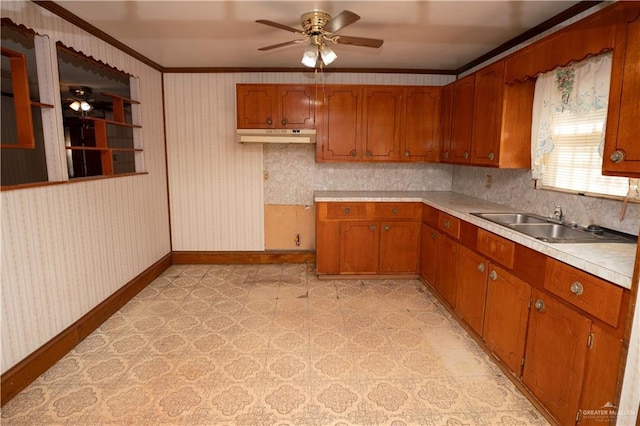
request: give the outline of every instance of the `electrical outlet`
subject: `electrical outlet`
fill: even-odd
[[[492,175],[486,175],[485,180],[485,188],[491,188],[492,186]]]

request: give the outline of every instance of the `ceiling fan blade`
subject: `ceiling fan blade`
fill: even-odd
[[[345,10],[331,19],[323,28],[326,32],[332,33],[337,31],[359,20],[360,16],[350,11]]]
[[[350,45],[366,47],[377,48],[381,47],[385,40],[359,37],[342,36],[340,35],[336,37],[336,43]]]
[[[281,29],[295,33],[302,33],[302,31],[298,29],[271,21],[267,20],[257,20],[254,22],[259,23]]]
[[[265,51],[285,46],[298,43],[305,41],[304,39],[301,39],[297,40],[293,40],[268,46],[257,49],[260,51]]]

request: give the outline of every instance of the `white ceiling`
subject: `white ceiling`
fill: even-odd
[[[63,1],[56,3],[156,63],[164,67],[290,67],[299,68],[303,46],[296,44],[261,53],[257,48],[298,38],[297,34],[256,23],[257,19],[271,20],[294,28],[301,28],[300,15],[318,8],[334,16],[345,9],[362,16],[360,20],[340,30],[337,34],[385,39],[384,45],[378,49],[341,45],[332,46],[339,57],[330,68],[374,68],[455,70],[572,6],[579,1],[357,1],[252,1],[230,0],[188,1],[158,0],[102,1],[98,0]]]

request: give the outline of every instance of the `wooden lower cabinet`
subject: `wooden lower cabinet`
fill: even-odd
[[[463,246],[460,245],[458,255],[458,268],[455,310],[470,327],[481,336],[483,325],[489,262],[483,257]]]
[[[420,222],[382,222],[380,228],[380,236],[379,269],[380,273],[415,273],[418,269],[418,262],[420,246]]]
[[[503,269],[491,264],[489,268],[489,278],[487,282],[487,288],[483,330],[482,337],[488,346],[502,361],[516,377],[520,376],[522,360],[524,354],[531,290],[531,286]]]
[[[421,245],[420,256],[419,273],[422,279],[426,281],[430,285],[435,288],[435,284],[437,263],[437,248],[438,232],[433,228],[423,222],[421,232]]]
[[[592,323],[589,319],[538,290],[534,290],[533,295],[534,307],[531,311],[523,378],[524,383],[562,425],[575,424],[577,416],[583,383]]]
[[[458,242],[440,233],[437,239],[437,262],[435,284],[436,291],[454,308],[456,303],[456,293],[457,263],[459,246]]]
[[[357,273],[364,274],[375,274],[378,270],[379,250],[378,250],[380,239],[379,224],[372,222],[342,222],[340,229],[340,255],[339,272],[349,274]]]

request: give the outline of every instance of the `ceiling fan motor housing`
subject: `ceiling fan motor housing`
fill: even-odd
[[[325,12],[318,10],[312,12],[306,13],[301,17],[302,25],[304,29],[306,34],[310,36],[319,35],[324,33],[323,28],[326,24],[331,18],[331,16]]]

